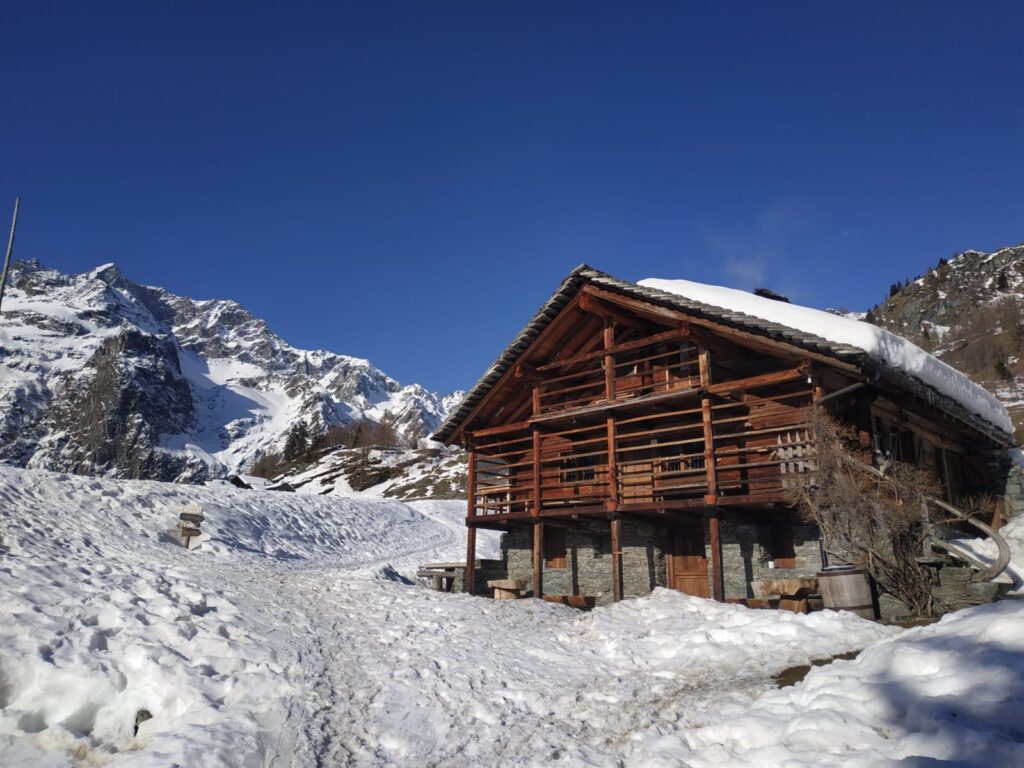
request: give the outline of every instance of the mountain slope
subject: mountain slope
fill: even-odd
[[[903,285],[895,285],[891,297],[869,311],[866,319],[908,338],[994,392],[1007,407],[1019,435],[1024,422],[1024,332],[1024,244],[988,253],[967,251],[948,261],[942,260],[925,274]]]
[[[387,416],[407,439],[426,435],[439,424],[456,394],[444,398],[415,384],[404,387],[365,360],[321,350],[302,350],[292,347],[236,302],[225,300],[199,301],[131,282],[112,264],[78,275],[68,275],[28,260],[13,265],[0,328],[0,460],[27,467],[135,478],[194,481],[244,469],[262,452],[280,449],[289,428],[301,419],[314,434],[332,425],[365,419],[376,422]]]

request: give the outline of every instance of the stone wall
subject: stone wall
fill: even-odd
[[[793,576],[814,576],[822,567],[817,527],[800,523],[793,517],[796,567],[791,569],[769,568],[768,563],[773,558],[771,523],[750,522],[723,515],[719,520],[726,597],[737,598],[753,597],[749,582],[757,579]],[[611,602],[612,572],[609,523],[602,521],[587,521],[566,527],[566,568],[544,568],[543,588],[544,594],[586,595],[595,597],[598,604]],[[623,520],[621,530],[623,593],[626,598],[648,594],[654,587],[667,585],[665,527]],[[533,574],[532,544],[533,531],[531,527],[517,527],[502,536],[502,548],[508,567],[508,578],[523,579],[532,586]],[[713,594],[711,579],[711,558],[709,528],[706,519],[704,525],[706,554],[708,561],[709,594]]]
[[[771,526],[769,522],[749,522],[721,516],[719,526],[723,563],[725,594],[726,598],[741,598],[754,597],[750,587],[750,581],[768,578],[773,578],[814,576],[822,567],[817,526],[803,524],[792,516],[795,559],[795,569],[769,568],[768,563],[773,560]],[[709,565],[709,590],[711,575],[710,571],[711,555],[709,532],[705,521],[706,553]]]
[[[594,596],[598,605],[610,603],[612,592],[612,564],[609,523],[602,521],[587,521],[566,527],[566,568],[545,567],[543,573],[543,590],[545,594],[579,595]],[[666,583],[663,528],[624,520],[621,525],[622,571],[624,597],[631,597],[643,595]],[[508,565],[508,578],[521,579],[532,585],[533,575],[532,543],[533,530],[529,527],[517,527],[502,536],[502,549]]]
[[[1024,513],[1024,470],[1016,466],[1006,469],[1004,495],[1004,517],[1008,520]]]

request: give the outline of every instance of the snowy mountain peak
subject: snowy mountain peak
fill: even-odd
[[[403,386],[364,359],[324,351],[293,348],[237,302],[229,300],[196,300],[132,282],[112,262],[75,276],[47,268],[33,260],[13,264],[0,333],[0,459],[23,466],[129,477],[193,480],[242,470],[263,452],[280,448],[290,427],[301,420],[314,432],[355,420],[379,421],[387,415],[409,439],[430,433],[443,420],[451,401],[416,385]]]

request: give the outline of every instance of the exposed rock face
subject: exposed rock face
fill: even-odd
[[[1019,432],[1024,423],[1024,364],[1022,360],[1022,341],[1024,337],[1024,244],[987,254],[975,251],[968,251],[930,270],[924,275],[910,282],[887,300],[870,311],[867,319],[908,338],[970,376],[977,382],[994,392],[1006,405]]]
[[[224,300],[198,301],[129,281],[113,264],[79,275],[68,275],[31,261],[14,263],[0,327],[0,461],[70,472],[168,480],[196,481],[245,469],[261,452],[280,449],[289,428],[301,419],[314,432],[356,419],[391,419],[406,438],[424,435],[438,427],[452,401],[416,385],[402,386],[364,360],[320,350],[300,350],[290,346],[236,302]]]

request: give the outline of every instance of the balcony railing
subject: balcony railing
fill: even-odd
[[[548,415],[585,407],[593,404],[632,399],[647,395],[691,389],[699,385],[700,375],[697,347],[671,332],[650,339],[624,344],[607,351],[599,351],[542,366],[536,370],[543,376],[538,386],[537,415]]]
[[[612,428],[613,461],[609,461],[609,428],[606,422],[537,434],[525,429],[513,435],[484,441],[476,448],[475,516],[496,516],[569,513],[580,508],[592,511],[616,505],[618,509],[699,506],[710,496],[725,503],[784,501],[788,492],[806,483],[813,468],[814,444],[807,424],[810,393],[800,386],[759,398],[749,394],[736,401],[725,400],[712,406],[692,404],[672,410],[617,419]]]

